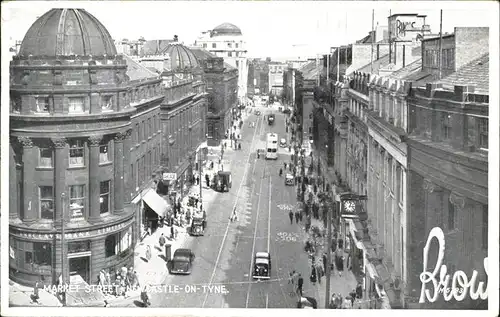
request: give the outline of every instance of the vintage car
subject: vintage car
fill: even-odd
[[[271,261],[270,254],[267,252],[256,252],[254,259],[254,267],[253,276],[251,276],[255,279],[270,279],[271,271]]]
[[[290,173],[287,173],[285,177],[285,185],[291,185],[293,186],[295,182],[294,176]]]
[[[218,172],[214,177],[212,182],[214,190],[221,192],[228,192],[229,190],[232,186],[232,181],[231,172],[229,171],[218,171]]]
[[[304,297],[300,297],[297,303],[297,308],[308,309],[317,309],[317,302],[315,298],[306,296]]]
[[[189,275],[191,272],[192,266],[195,256],[193,252],[189,249],[177,249],[174,253],[173,258],[171,262],[171,267],[170,274],[178,274]]]
[[[195,236],[203,236],[206,225],[205,219],[201,216],[194,216],[192,220],[189,232],[190,235]]]
[[[281,138],[280,141],[280,147],[287,147],[287,143],[285,138]]]

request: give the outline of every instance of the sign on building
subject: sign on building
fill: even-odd
[[[390,37],[391,41],[411,41],[419,35],[423,35],[425,33],[430,33],[430,29],[428,25],[425,24],[426,15],[410,14],[397,14],[389,17],[389,21]]]
[[[163,180],[166,181],[174,181],[178,178],[177,177],[176,173],[163,173]]]

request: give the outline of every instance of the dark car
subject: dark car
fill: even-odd
[[[254,271],[252,277],[255,279],[270,279],[271,271],[271,258],[269,253],[267,252],[256,252],[254,259]]]
[[[183,274],[187,275],[191,273],[192,264],[194,260],[195,256],[193,252],[189,249],[177,249],[174,253],[173,258],[171,263],[171,267],[170,274]]]
[[[283,112],[284,114],[288,114],[291,113],[291,110],[288,108],[284,109]]]

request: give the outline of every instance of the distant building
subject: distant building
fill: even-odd
[[[215,146],[220,144],[221,140],[225,138],[225,133],[233,124],[232,114],[236,110],[237,100],[238,70],[225,62],[222,57],[217,57],[204,49],[200,48],[191,48],[191,50],[196,56],[200,63],[203,70],[203,79],[206,84],[207,100],[207,121],[206,125],[207,141],[208,146]]]
[[[274,62],[270,62],[268,66],[269,70],[269,84],[268,84],[271,95],[272,94],[279,97],[281,95],[283,88],[283,74],[286,68],[287,68],[287,64],[285,63]]]
[[[258,95],[262,94],[265,95],[269,94],[269,63],[260,59],[260,58],[249,60],[248,85],[248,96]]]
[[[215,56],[224,58],[224,61],[238,70],[238,93],[239,101],[243,102],[247,94],[248,64],[246,54],[247,54],[246,43],[243,35],[240,29],[232,23],[223,23],[213,29],[202,33],[195,42],[194,45],[202,48],[214,54]]]

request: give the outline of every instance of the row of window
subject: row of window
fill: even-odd
[[[84,219],[87,199],[86,192],[86,185],[84,184],[69,185],[69,210],[70,220],[80,220]],[[39,195],[40,217],[42,219],[54,220],[55,213],[54,206],[54,191],[53,186],[39,186]],[[100,208],[100,214],[105,214],[110,212],[111,207],[110,203],[111,187],[111,180],[100,182],[100,190],[99,194]]]
[[[488,149],[489,144],[488,135],[488,127],[489,123],[488,118],[482,118],[470,116],[466,116],[466,123],[457,124],[456,127],[453,126],[454,114],[443,112],[437,112],[427,109],[416,107],[412,107],[410,115],[410,133],[423,133],[427,138],[431,138],[434,134],[435,139],[442,141],[449,141],[453,139],[455,133],[463,134],[463,127],[466,126],[467,131],[463,136],[466,140],[468,145],[483,149]],[[438,125],[433,128],[432,124],[433,116],[435,116]],[[458,127],[460,128],[456,131],[455,131]]]
[[[447,69],[453,70],[455,66],[455,48],[450,48],[448,49],[443,49],[442,52],[441,67]],[[424,51],[424,60],[423,58],[424,67],[428,67],[437,68],[439,67],[439,50],[431,50],[429,49]]]
[[[396,197],[396,201],[401,204],[402,204],[405,198],[404,189],[406,188],[405,183],[404,176],[404,167],[398,162],[396,160],[394,166],[393,164],[394,158],[391,157],[387,158],[380,153],[379,149],[371,145],[371,158],[374,162],[374,169],[380,171],[380,178],[385,181],[387,185],[394,191]]]
[[[160,115],[158,114],[153,115],[153,116],[143,120],[135,124],[135,128],[133,136],[133,140],[132,140],[134,144],[139,144],[143,141],[145,141],[150,138],[156,133],[160,130],[161,123],[160,122]]]
[[[69,167],[81,167],[85,166],[85,155],[86,141],[81,139],[72,139],[68,141],[69,145]],[[54,149],[51,147],[43,147],[42,145],[39,149],[39,153],[38,166],[44,168],[50,168],[54,167]],[[110,147],[108,141],[101,141],[101,143],[99,146],[99,164],[105,164],[111,162]]]
[[[155,147],[144,155],[143,155],[130,165],[130,172],[132,184],[134,184],[134,189],[139,187],[149,180],[149,175],[153,174],[155,167],[160,166],[160,159],[161,151],[159,147]]]
[[[211,47],[214,49],[218,48],[217,47],[217,43],[212,43]],[[231,42],[227,42],[227,47],[232,48],[232,44],[234,44]],[[203,43],[203,48],[207,48],[208,44],[207,43]],[[239,48],[239,43],[234,43],[235,44],[235,48]]]
[[[89,105],[85,103],[88,97],[82,96],[65,97],[66,101],[64,107],[70,114],[81,114],[89,112]],[[134,89],[131,90],[130,95],[131,102],[137,102],[143,99],[150,98],[161,93],[159,84],[155,86],[147,86]],[[53,96],[49,95],[45,95],[41,96],[35,96],[34,109],[32,109],[35,113],[46,114],[54,112],[54,103]],[[101,95],[100,102],[101,111],[104,112],[113,111],[115,107],[115,95],[110,94],[108,95]],[[20,113],[21,111],[22,99],[18,96],[11,96],[11,111],[15,113]]]

